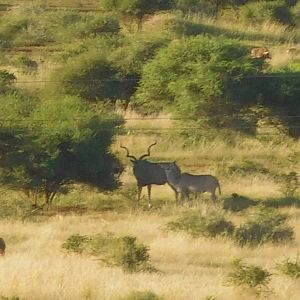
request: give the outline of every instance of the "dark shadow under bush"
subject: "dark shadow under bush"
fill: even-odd
[[[250,198],[236,194],[237,193],[235,193],[230,196],[232,197],[225,198],[223,201],[223,209],[226,210],[230,211],[237,212],[244,210],[252,206],[254,206],[258,204],[258,201],[250,199]]]
[[[233,240],[241,247],[246,246],[257,246],[267,242],[271,242],[276,244],[293,241],[295,236],[293,229],[285,223],[288,217],[286,214],[281,214],[272,209],[268,208],[260,207],[259,209],[255,210],[252,217],[244,224],[237,227],[235,231],[233,236]]]

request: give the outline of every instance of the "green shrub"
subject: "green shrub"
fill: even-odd
[[[246,209],[252,206],[254,206],[258,204],[258,201],[253,200],[247,197],[239,195],[235,193],[230,197],[226,198],[223,201],[223,209],[235,212],[238,212]]]
[[[263,63],[255,62],[249,55],[249,49],[238,42],[223,37],[211,38],[201,35],[178,40],[176,43],[170,43],[167,47],[160,49],[155,57],[144,65],[141,81],[135,95],[134,108],[144,114],[153,114],[162,111],[168,111],[181,120],[178,125],[184,125],[181,133],[187,136],[195,136],[198,140],[203,138],[212,127],[219,133],[221,129],[244,131],[254,134],[255,124],[253,120],[246,111],[248,106],[257,98],[257,80],[253,75],[260,74]],[[252,77],[251,81],[247,76]]]
[[[233,237],[234,240],[238,245],[242,247],[246,245],[251,246],[256,246],[262,244],[266,242],[278,243],[282,243],[294,240],[294,232],[292,228],[285,224],[288,217],[286,215],[278,213],[274,210],[269,208],[259,208],[258,210],[254,210],[254,216],[251,217],[250,220],[236,228]]]
[[[189,212],[175,221],[169,222],[166,226],[167,230],[176,231],[182,231],[186,232],[190,234],[194,237],[205,236],[203,237],[213,238],[219,235],[224,236],[231,236],[234,230],[234,226],[232,222],[225,220],[224,216],[214,213],[210,215],[203,216],[198,212]]]
[[[134,291],[130,293],[127,296],[118,298],[118,300],[163,300],[163,297],[159,296],[154,293],[150,291]]]
[[[104,15],[92,15],[88,14],[80,21],[82,22],[78,22],[74,29],[76,30],[76,35],[77,35],[81,38],[85,38],[90,36],[94,36],[108,34],[115,34],[119,32],[120,30],[120,25],[117,19],[109,15],[108,16]]]
[[[240,15],[241,19],[254,24],[260,24],[264,22],[280,22],[286,24],[293,24],[293,18],[292,14],[290,10],[287,6],[285,0],[276,0],[274,1],[256,1],[250,2],[245,5],[241,6],[240,11]]]
[[[87,245],[89,241],[89,237],[87,236],[82,236],[77,234],[71,236],[63,243],[62,248],[66,249],[66,250],[71,252],[82,253],[87,247]]]
[[[281,263],[279,264],[277,264],[276,269],[281,272],[281,273],[290,277],[294,279],[296,279],[300,277],[300,263],[298,257],[298,255],[294,261],[292,261],[288,258]]]
[[[138,243],[136,237],[128,236],[114,237],[111,233],[106,236],[99,234],[92,236],[84,236],[76,235],[70,236],[62,246],[65,249],[70,252],[82,253],[97,256],[106,264],[110,266],[117,266],[121,267],[128,272],[137,272],[141,271],[152,272],[158,271],[150,264],[149,248],[141,243]]]
[[[254,265],[247,265],[243,263],[241,259],[237,259],[233,261],[232,266],[232,271],[228,274],[227,278],[228,282],[230,285],[239,286],[243,286],[251,288],[262,288],[260,287],[265,286],[269,283],[271,275],[268,271],[258,266]]]

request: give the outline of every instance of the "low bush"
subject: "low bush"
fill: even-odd
[[[189,212],[175,221],[172,221],[167,224],[166,229],[172,231],[182,231],[186,232],[195,237],[203,236],[209,238],[213,238],[217,236],[229,236],[233,234],[234,230],[234,226],[232,222],[226,220],[222,215],[214,213],[210,215],[203,216],[198,212]]]
[[[62,246],[65,249],[69,252],[84,253],[91,255],[98,256],[106,265],[122,267],[126,272],[136,272],[141,271],[152,272],[157,271],[150,263],[149,248],[142,243],[138,243],[136,238],[131,236],[126,236],[116,237],[111,234],[105,236],[98,234],[99,235],[89,236],[74,235],[70,236]]]
[[[241,259],[235,259],[232,264],[232,271],[228,274],[227,278],[228,284],[236,286],[244,286],[250,288],[258,289],[268,284],[270,280],[271,274],[266,270],[258,266],[254,265],[248,265],[243,263]]]
[[[77,23],[74,29],[76,29],[76,34],[81,38],[85,38],[90,36],[94,36],[108,34],[117,34],[120,30],[120,26],[119,21],[115,18],[111,16],[101,15],[96,15],[90,14],[84,17],[82,21]]]
[[[276,269],[281,273],[290,277],[294,279],[296,279],[300,277],[300,263],[298,257],[298,255],[295,260],[290,260],[292,259],[288,258],[281,263],[277,264]]]
[[[294,240],[294,233],[293,229],[286,224],[288,216],[284,214],[281,214],[272,209],[268,208],[263,208],[259,207],[261,208],[254,210],[254,213],[246,223],[237,227],[233,235],[233,239],[238,245],[242,247],[247,245],[250,246],[256,246],[262,244],[266,242],[278,243],[282,243]]]
[[[66,250],[71,252],[82,253],[87,247],[87,243],[88,243],[90,239],[86,236],[82,236],[77,234],[71,236],[63,243],[62,248],[66,249]]]
[[[118,298],[118,300],[163,300],[163,297],[159,296],[154,293],[150,291],[134,291],[130,293],[127,296]]]

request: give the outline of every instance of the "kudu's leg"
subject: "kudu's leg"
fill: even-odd
[[[178,194],[179,194],[176,188],[169,184],[169,185],[174,192],[175,194],[175,202],[177,206],[178,204]]]
[[[217,199],[216,195],[215,190],[212,190],[211,194],[211,198],[214,203],[216,203],[216,199]]]
[[[151,185],[149,185],[147,186],[148,194],[148,207],[151,208],[152,207],[151,200]]]
[[[142,186],[138,186],[138,199],[136,200],[140,201],[142,189]]]
[[[187,199],[188,201],[190,200],[189,197],[189,193],[188,189],[181,189],[181,202],[182,206],[184,204],[184,200]]]

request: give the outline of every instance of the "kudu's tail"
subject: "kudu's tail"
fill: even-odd
[[[220,196],[221,194],[221,187],[219,181],[217,180],[218,187],[219,193]]]

